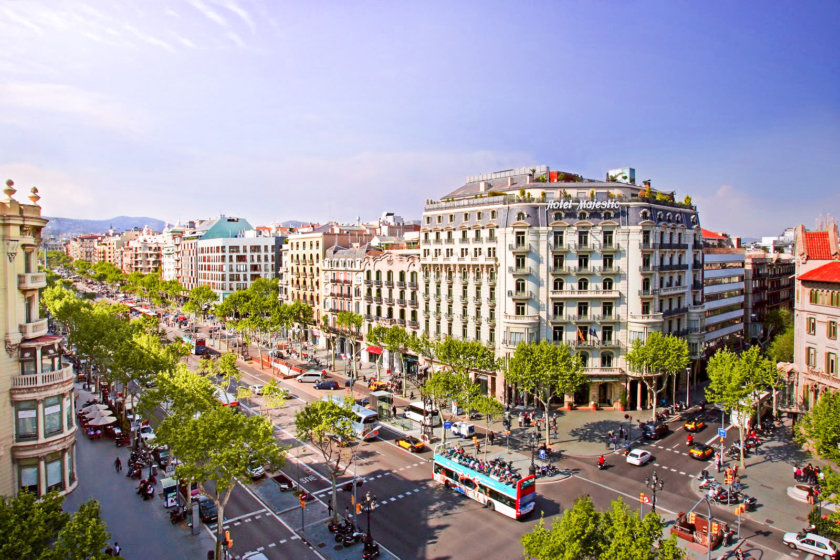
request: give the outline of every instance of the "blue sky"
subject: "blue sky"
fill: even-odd
[[[540,164],[601,179],[609,168],[634,166],[639,179],[652,179],[654,186],[693,196],[705,227],[744,236],[774,235],[799,222],[811,227],[820,213],[840,214],[840,2],[785,2],[572,1],[539,2],[247,2],[243,0],[130,1],[6,0],[0,7],[0,176],[14,179],[22,191],[38,185],[45,214],[81,218],[145,215],[171,221],[224,214],[244,216],[255,224],[281,220],[371,219],[387,210],[418,219],[425,199],[437,198],[462,184],[466,175]]]

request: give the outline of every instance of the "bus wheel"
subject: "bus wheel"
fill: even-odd
[[[492,511],[496,510],[495,509],[494,503],[490,501],[488,501],[487,504],[487,508]]]
[[[451,487],[450,483],[447,479],[444,483],[444,485],[446,489],[450,489]]]

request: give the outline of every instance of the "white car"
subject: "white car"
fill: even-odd
[[[643,449],[634,449],[628,454],[626,458],[626,462],[632,464],[639,466],[643,465],[652,459],[651,453]]]
[[[145,425],[140,427],[139,433],[140,437],[143,442],[148,444],[152,442],[156,437],[156,436],[151,426]]]
[[[264,553],[258,552],[251,552],[253,553],[248,553],[243,556],[242,557],[243,560],[268,560],[268,557],[263,554]]]
[[[792,549],[798,549],[826,559],[836,559],[840,555],[836,546],[828,539],[822,536],[812,533],[796,533],[791,532],[783,534],[783,542]]]
[[[251,392],[256,395],[261,395],[263,391],[264,386],[259,384],[254,384],[256,385],[251,385],[250,388]]]

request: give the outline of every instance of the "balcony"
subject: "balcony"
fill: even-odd
[[[68,365],[60,369],[52,372],[24,375],[17,375],[12,377],[12,390],[29,390],[42,388],[61,383],[70,382],[74,381],[74,374],[72,365]]]
[[[507,294],[509,298],[521,300],[528,300],[533,299],[534,295],[532,291],[520,291],[508,290]]]
[[[385,280],[384,284],[386,288],[387,287],[393,287],[394,283],[393,284],[393,280]]]
[[[470,241],[469,238],[466,238],[463,237],[459,238],[459,243],[462,244],[469,244]]]
[[[618,315],[614,313],[610,313],[612,314],[602,315],[599,318],[599,322],[603,323],[607,323],[618,322],[619,320]]]
[[[684,284],[676,284],[678,285],[667,286],[663,286],[659,288],[660,295],[664,296],[676,294],[685,292],[688,286]]]
[[[396,283],[396,286],[399,288],[403,288],[406,286],[406,282],[404,281],[399,281],[399,279]]]
[[[660,246],[661,249],[674,250],[688,250],[688,245],[684,243],[661,243]]]
[[[431,294],[429,293],[423,293],[423,296],[426,301],[430,300],[431,296]]]
[[[600,348],[622,348],[623,346],[621,342],[615,339],[611,339],[607,340],[600,340]]]
[[[380,280],[373,280],[373,284],[374,286],[381,287],[382,285],[382,281]]]
[[[588,315],[590,314],[582,315],[578,315],[575,314],[571,315],[566,315],[566,322],[578,323],[582,323],[597,322],[599,318],[597,315]]]
[[[408,282],[408,288],[411,289],[417,289],[418,287],[418,286],[417,282]]]
[[[406,322],[405,319],[397,319],[397,324],[401,326],[405,326]]]
[[[535,313],[531,314],[521,315],[517,315],[505,313],[504,316],[504,320],[509,323],[528,324],[539,322],[539,315]]]
[[[604,275],[611,274],[618,274],[621,272],[621,268],[618,266],[602,266],[604,267],[600,267],[600,274]]]
[[[552,253],[563,253],[568,252],[572,250],[571,244],[567,245],[568,244],[552,244],[550,249]]]
[[[593,274],[597,273],[597,267],[591,266],[570,266],[566,268],[566,273],[569,274],[586,275]]]
[[[557,298],[616,298],[620,297],[620,292],[617,290],[599,290],[595,289],[587,290],[567,289],[569,290],[550,290],[550,297]]]
[[[583,372],[585,375],[593,377],[608,376],[612,377],[613,376],[623,375],[625,371],[621,368],[616,367],[596,366],[591,367],[586,367]]]
[[[496,284],[496,278],[494,277],[490,277],[489,279],[488,277],[487,284],[490,286],[495,286]]]
[[[19,329],[21,334],[24,339],[30,339],[39,337],[47,334],[48,330],[48,323],[47,319],[39,319],[32,322],[20,324]]]
[[[661,322],[663,319],[663,313],[650,313],[634,314],[630,313],[629,317],[631,321],[646,322]]]
[[[414,307],[414,308],[418,307],[418,301],[415,299],[413,299],[408,301],[409,306]]]
[[[496,306],[496,302],[495,298],[487,298],[487,302],[490,307],[494,307]]]
[[[408,327],[414,329],[415,329],[419,328],[419,324],[418,321],[414,320],[409,320],[408,323]]]
[[[662,313],[663,317],[670,317],[678,315],[686,314],[688,311],[688,307],[673,308],[675,309],[663,310]]]
[[[655,271],[652,265],[648,264],[644,265],[644,264],[639,267],[639,271],[642,273],[652,273]]]
[[[650,241],[644,241],[644,239],[640,245],[641,250],[649,251],[656,250],[659,248],[659,243]]]
[[[653,289],[639,289],[638,293],[640,297],[653,297],[659,294],[659,290],[655,288],[651,288]]]
[[[703,283],[701,282],[694,282],[691,287],[692,291],[698,291],[703,290]]]
[[[527,253],[533,250],[532,246],[527,243],[518,244],[520,243],[508,244],[509,250],[514,253]]]
[[[397,299],[396,302],[397,305],[401,306],[405,306],[407,302],[406,301],[405,299]]]
[[[18,286],[20,290],[30,290],[42,288],[46,286],[46,273],[27,273],[25,274],[18,274]]]
[[[601,245],[595,241],[590,241],[586,243],[575,242],[573,245],[574,250],[577,252],[586,252],[597,251]]]
[[[512,266],[508,268],[509,273],[515,275],[531,275],[531,267],[522,267],[518,268]]]
[[[392,298],[386,298],[388,297],[384,298],[384,303],[387,305],[393,305],[394,303],[394,299]]]
[[[658,266],[658,270],[663,272],[672,271],[683,271],[688,270],[688,264],[662,264]]]
[[[603,252],[615,252],[621,250],[621,245],[617,242],[610,243],[602,243],[601,250]]]
[[[364,296],[364,301],[370,303],[373,301],[373,296],[367,295],[368,296]]]
[[[382,300],[381,296],[374,296],[373,301],[375,303],[382,303]]]

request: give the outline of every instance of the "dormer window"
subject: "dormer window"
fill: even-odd
[[[581,220],[585,220],[588,218],[588,214],[585,212],[579,212],[578,215],[578,219]]]
[[[526,214],[523,212],[519,212],[517,215],[516,220],[519,221],[525,221],[526,219]]]
[[[561,221],[563,218],[563,213],[561,212],[555,212],[553,217],[554,221]]]
[[[608,220],[612,219],[613,217],[613,215],[611,211],[605,211],[603,214],[603,219]]]

